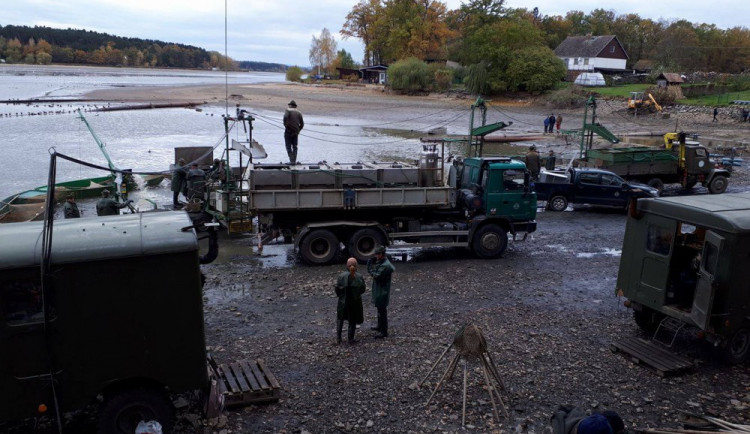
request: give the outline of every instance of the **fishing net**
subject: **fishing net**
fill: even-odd
[[[479,356],[487,351],[487,344],[483,333],[479,327],[473,324],[470,324],[465,326],[457,332],[454,338],[453,344],[459,354],[463,356]]]

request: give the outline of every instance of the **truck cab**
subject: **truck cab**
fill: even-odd
[[[0,421],[22,419],[57,409],[62,413],[101,403],[98,431],[111,433],[134,432],[139,420],[158,420],[167,431],[171,428],[174,408],[167,394],[205,388],[208,382],[198,241],[192,223],[185,212],[162,212],[55,221],[52,237],[49,278],[41,279],[40,266],[43,259],[43,222],[31,222],[0,225],[0,235],[4,248],[0,250],[0,374]]]
[[[750,266],[750,193],[715,196],[699,196],[660,198],[639,200],[632,209],[627,222],[615,294],[626,297],[625,305],[633,309],[635,321],[644,331],[654,332],[664,318],[672,318],[699,330],[701,335],[719,349],[729,363],[740,363],[750,358],[750,283],[745,272]]]

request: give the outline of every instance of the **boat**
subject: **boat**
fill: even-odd
[[[0,223],[6,223],[43,220],[47,190],[47,186],[45,185],[33,189],[18,193],[4,199],[0,202]],[[115,178],[112,174],[107,176],[75,180],[55,184],[54,201],[58,203],[64,201],[68,194],[73,194],[76,199],[98,198],[105,189],[112,190],[116,189]]]

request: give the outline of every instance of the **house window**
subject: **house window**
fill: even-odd
[[[589,58],[585,58],[584,61],[584,65],[589,65]]]
[[[610,53],[615,53],[615,46],[611,46],[610,49]]]
[[[574,60],[574,65],[578,65],[579,64],[579,60],[580,59],[576,58]]]

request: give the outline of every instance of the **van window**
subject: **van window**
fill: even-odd
[[[647,251],[661,255],[669,255],[673,237],[672,230],[654,225],[648,227],[647,240]]]
[[[582,173],[579,175],[579,179],[581,183],[591,184],[598,185],[601,183],[599,177],[600,179],[599,173]]]
[[[2,300],[2,305],[3,315],[9,325],[17,325],[44,322],[42,299],[42,286],[39,278],[16,279],[4,281],[0,281],[0,296]]]
[[[718,259],[719,254],[717,246],[709,242],[705,242],[704,246],[703,269],[707,271],[710,275],[714,276],[716,275]]]

